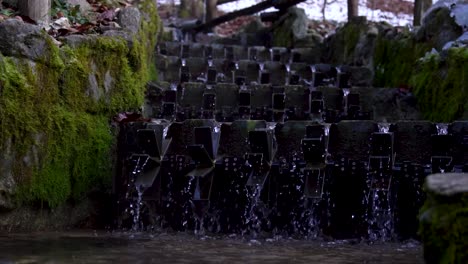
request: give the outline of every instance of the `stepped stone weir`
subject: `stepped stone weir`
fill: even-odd
[[[169,226],[177,230],[192,229],[256,235],[263,231],[276,232],[308,237],[323,234],[338,238],[357,238],[366,237],[373,240],[416,237],[418,211],[424,199],[422,189],[423,180],[429,173],[468,172],[467,140],[468,136],[468,121],[460,121],[449,124],[437,124],[422,120],[409,120],[398,104],[385,104],[377,98],[383,93],[397,93],[397,89],[365,87],[355,74],[365,72],[367,68],[344,65],[318,64],[314,55],[316,51],[305,48],[288,49],[280,47],[271,48],[191,43],[166,42],[158,44],[156,60],[160,78],[157,85],[152,85],[148,94],[160,94],[148,99],[145,105],[152,121],[125,123],[122,128],[119,145],[122,167],[116,181],[120,205],[119,212],[123,225],[149,227],[153,225]],[[136,219],[124,214],[125,206],[141,199],[141,212]]]

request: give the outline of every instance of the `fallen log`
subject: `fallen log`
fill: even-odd
[[[299,3],[306,1],[304,0],[266,0],[255,5],[242,9],[232,12],[216,18],[204,24],[199,25],[193,28],[193,32],[199,32],[208,30],[216,26],[221,24],[232,20],[238,17],[252,15],[261,11],[269,8],[274,7],[281,10],[284,10]]]
[[[217,3],[217,5],[222,5],[227,3],[239,1],[237,0],[218,0]]]

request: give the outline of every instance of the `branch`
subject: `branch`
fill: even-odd
[[[235,11],[216,18],[206,23],[196,27],[193,30],[196,32],[204,31],[204,30],[212,28],[218,25],[229,21],[241,16],[245,16],[254,14],[261,11],[271,7],[273,6],[273,0],[267,0],[262,2],[261,2],[253,6]]]
[[[237,0],[218,0],[217,3],[217,5],[222,5],[227,3],[239,1]]]

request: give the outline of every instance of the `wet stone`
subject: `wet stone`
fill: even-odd
[[[430,137],[433,132],[433,124],[426,121],[403,121],[401,122],[397,122],[395,128],[395,144],[396,160],[401,162],[402,161],[409,160],[423,164],[427,164],[430,162],[431,150],[431,146]]]
[[[261,128],[266,128],[267,126],[266,122],[262,120],[239,120],[233,122],[230,124],[223,124],[221,128],[221,136],[220,143],[218,151],[219,155],[239,157],[243,157],[245,153],[249,148],[248,137],[250,131]]]
[[[468,164],[468,121],[455,121],[457,122],[453,122],[451,126],[450,133],[452,133],[454,137],[454,141],[460,143],[454,145],[453,154],[454,163],[457,164]]]
[[[372,121],[363,121],[345,120],[347,121],[342,121],[336,124],[336,129],[330,131],[329,150],[333,156],[342,156],[352,158],[356,160],[368,160],[369,140],[372,133],[377,131],[377,124]]]

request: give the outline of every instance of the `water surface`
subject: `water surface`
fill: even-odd
[[[322,263],[326,264],[349,263],[423,263],[421,247],[417,242],[397,243],[379,243],[370,245],[366,243],[357,243],[349,241],[313,241],[286,239],[263,239],[253,240],[232,236],[197,237],[189,233],[159,233],[155,234],[115,232],[111,233],[82,232],[54,233],[10,234],[0,235],[0,263],[172,263]]]

